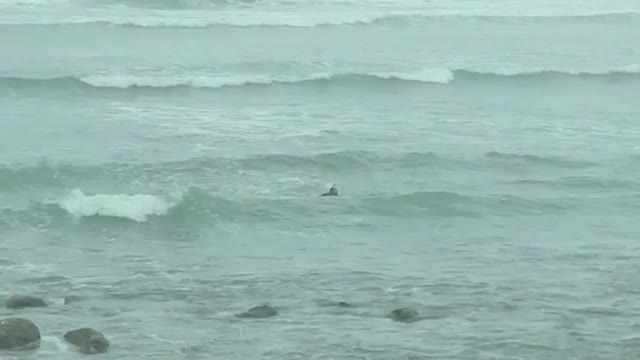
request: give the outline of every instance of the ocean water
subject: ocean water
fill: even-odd
[[[395,0],[1,0],[0,15],[0,297],[22,292],[45,297],[48,308],[0,311],[0,317],[23,316],[38,324],[43,337],[39,351],[0,353],[0,359],[85,359],[61,340],[63,332],[87,326],[100,330],[112,343],[104,359],[269,359],[624,360],[640,357],[640,227],[640,2],[633,0]],[[263,303],[278,309],[279,316],[259,320],[239,319],[232,315]],[[398,307],[415,307],[426,319],[409,324],[390,321],[387,313]],[[341,191],[341,197],[319,197],[334,182]],[[350,309],[335,306],[339,300],[354,304]],[[65,295],[78,301],[63,305]]]

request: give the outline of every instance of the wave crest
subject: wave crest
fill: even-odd
[[[554,13],[484,11],[476,12],[457,9],[448,11],[426,10],[422,7],[398,10],[392,4],[392,9],[386,8],[366,11],[349,9],[344,11],[336,10],[314,11],[295,9],[273,11],[268,8],[240,9],[236,8],[232,10],[224,9],[181,9],[178,16],[175,9],[158,9],[152,12],[145,11],[128,6],[126,12],[100,9],[76,14],[69,13],[62,17],[57,14],[49,16],[41,12],[30,12],[0,16],[0,25],[72,26],[76,27],[91,26],[110,26],[141,28],[170,28],[181,29],[228,27],[279,27],[314,28],[332,26],[355,26],[385,24],[408,24],[450,20],[531,22],[596,20],[619,21],[638,18],[640,14],[637,10],[631,9],[616,11],[596,11],[576,13]],[[37,2],[43,0],[27,0]]]
[[[526,215],[555,212],[575,211],[584,199],[577,197],[546,199],[528,196],[517,196],[505,194],[474,194],[443,191],[420,191],[398,194],[375,194],[355,196],[345,196],[336,201],[326,202],[317,195],[281,198],[248,197],[244,198],[229,194],[218,195],[203,188],[192,187],[184,191],[184,197],[166,197],[157,195],[141,194],[132,195],[114,194],[85,195],[81,190],[73,190],[68,197],[57,203],[33,201],[28,209],[4,209],[4,216],[14,222],[26,222],[40,226],[70,226],[68,215],[78,218],[96,218],[100,221],[110,218],[123,219],[139,223],[152,223],[158,225],[178,226],[187,223],[208,225],[220,222],[245,223],[251,224],[269,222],[299,224],[301,215],[308,226],[325,226],[325,218],[315,216],[320,212],[329,212],[333,215],[363,216],[367,215],[398,218],[449,217],[482,218],[490,214],[506,216]],[[358,220],[356,226],[363,225]]]
[[[519,163],[527,166],[536,165],[561,168],[587,168],[597,165],[587,161],[582,161],[559,157],[542,156],[530,154],[504,153],[495,151],[492,151],[485,154],[488,159],[506,163],[504,165],[508,163],[517,164]]]
[[[233,87],[280,86],[288,86],[322,84],[328,83],[347,86],[383,86],[392,82],[440,85],[456,83],[491,82],[502,81],[544,81],[548,79],[597,79],[622,81],[627,80],[631,81],[640,78],[640,65],[630,65],[619,68],[596,70],[548,70],[526,69],[501,69],[486,72],[461,69],[457,70],[443,69],[424,69],[399,71],[352,73],[346,72],[328,72],[299,75],[200,73],[168,74],[97,74],[93,75],[45,78],[0,77],[0,92],[3,87],[14,90],[40,88],[78,89],[84,91],[88,89],[98,90],[102,89],[125,90],[129,89],[154,90],[187,88],[206,89],[216,89]]]
[[[294,83],[322,80],[330,80],[333,76],[330,74],[319,73],[301,77],[291,76],[276,76],[268,74],[236,75],[225,74],[205,75],[181,75],[173,76],[143,75],[92,75],[76,78],[66,78],[73,81],[78,81],[96,88],[167,88],[178,87],[209,88],[214,89],[224,87],[236,87],[252,85],[262,85]]]
[[[336,81],[378,80],[387,81],[392,80],[442,84],[450,83],[456,77],[450,69],[421,69],[416,71],[398,72],[344,73],[315,73],[301,76],[260,74],[248,74],[244,75],[238,74],[179,75],[175,76],[137,75],[95,75],[85,76],[73,79],[97,88],[166,88],[179,87],[208,88],[215,89],[225,87],[232,87],[305,83]]]
[[[59,206],[70,214],[77,217],[84,217],[99,216],[123,218],[129,219],[138,222],[145,222],[149,216],[155,215],[157,216],[166,215],[170,209],[178,204],[182,201],[182,194],[176,194],[166,197],[144,194],[127,195],[123,194],[107,194],[85,195],[80,189],[74,189],[66,198],[59,202]]]

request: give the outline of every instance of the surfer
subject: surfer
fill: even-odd
[[[334,183],[329,190],[328,192],[322,194],[321,196],[339,196],[339,193],[337,188],[336,187]]]

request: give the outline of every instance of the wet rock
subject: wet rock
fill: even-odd
[[[110,345],[109,341],[105,338],[103,334],[91,328],[79,328],[65,333],[64,338],[66,341],[76,346],[81,352],[86,354],[103,353],[107,352]]]
[[[394,309],[390,314],[391,319],[401,322],[410,322],[417,321],[419,317],[419,313],[414,309],[408,308],[400,308],[398,309]]]
[[[22,318],[13,317],[0,320],[0,349],[11,350],[28,350],[38,348],[40,345],[41,336],[38,328],[32,321]]]
[[[247,311],[242,313],[236,314],[237,317],[246,318],[265,318],[277,315],[279,313],[274,309],[267,305],[257,306],[252,308]]]
[[[30,307],[46,307],[47,305],[45,301],[42,298],[28,295],[13,295],[7,300],[6,305],[7,308],[16,309],[20,309]]]

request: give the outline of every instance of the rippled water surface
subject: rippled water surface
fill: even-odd
[[[0,279],[3,299],[19,292],[43,297],[50,306],[23,310],[0,309],[0,317],[23,316],[38,324],[43,338],[38,351],[0,353],[0,359],[84,359],[61,338],[66,331],[86,326],[101,330],[112,344],[104,359],[465,359],[599,359],[634,359],[640,355],[638,291],[640,183],[640,107],[640,48],[634,45],[640,31],[640,4],[634,1],[420,1],[284,1],[0,0],[0,218]],[[243,319],[233,316],[261,303],[273,306],[279,315],[266,319]],[[389,319],[390,311],[407,306],[420,312],[421,321],[406,324]],[[340,197],[320,197],[333,183],[340,189]]]

